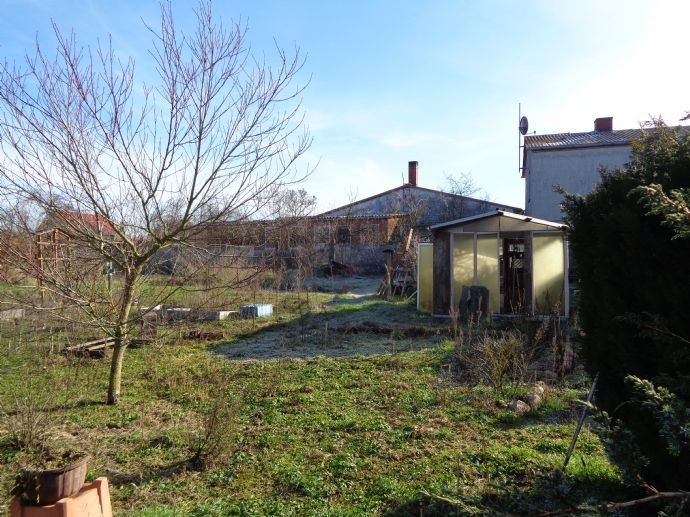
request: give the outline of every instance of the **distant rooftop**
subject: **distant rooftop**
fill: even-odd
[[[633,140],[642,136],[643,132],[648,130],[636,129],[622,129],[624,130],[600,131],[594,131],[578,133],[567,133],[536,135],[528,135],[524,137],[524,143],[525,147],[535,150],[542,149],[546,150],[554,148],[575,147],[610,146],[619,145],[628,145]]]
[[[116,236],[116,231],[108,220],[98,215],[72,210],[57,209],[49,211],[49,215],[66,224],[68,229],[71,228],[73,229],[82,227],[85,229],[90,229],[108,236]],[[41,232],[50,228],[41,228]]]

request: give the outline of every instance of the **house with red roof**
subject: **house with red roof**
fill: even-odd
[[[57,229],[73,238],[81,236],[88,236],[101,237],[105,239],[112,240],[117,237],[117,233],[111,222],[102,216],[96,214],[86,213],[76,210],[57,209],[47,212],[38,227],[36,234]]]
[[[39,268],[43,271],[49,270],[59,275],[69,270],[80,271],[82,275],[92,271],[100,273],[105,267],[104,259],[100,251],[106,246],[119,240],[118,234],[112,223],[107,219],[99,215],[74,210],[60,209],[55,209],[47,212],[37,228],[35,234],[35,257]]]

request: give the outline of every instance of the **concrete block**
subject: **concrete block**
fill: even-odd
[[[235,318],[239,316],[239,311],[220,311],[204,310],[200,310],[197,315],[197,319],[201,321],[216,321]]]
[[[107,477],[100,477],[93,482],[85,485],[79,493],[71,497],[61,499],[54,504],[45,506],[31,506],[24,503],[20,498],[15,496],[11,501],[10,516],[15,517],[112,517],[112,510]]]

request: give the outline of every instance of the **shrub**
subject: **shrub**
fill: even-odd
[[[12,400],[8,403],[0,400],[0,429],[4,427],[4,433],[10,440],[12,444],[17,450],[24,449],[32,450],[40,448],[45,440],[47,431],[52,426],[52,418],[51,409],[54,402],[54,394],[45,387],[38,375],[28,368],[24,368],[22,380],[13,392]]]
[[[226,390],[231,380],[225,372],[217,366],[209,365],[206,379],[203,385],[199,426],[189,432],[188,438],[189,448],[191,453],[190,464],[197,469],[202,470],[223,465],[230,457],[233,451],[237,427],[237,415],[240,405],[240,401],[237,396],[229,395]]]
[[[526,336],[517,330],[503,330],[475,329],[471,325],[465,329],[460,329],[456,335],[455,361],[461,380],[473,384],[483,383],[491,387],[499,395],[504,395],[509,388],[514,390],[524,383],[528,368],[533,359],[528,347]]]
[[[585,197],[570,195],[566,197],[565,210],[571,230],[570,240],[579,278],[580,298],[579,311],[583,332],[583,353],[587,370],[592,374],[600,372],[597,396],[597,405],[611,415],[614,437],[638,448],[631,454],[649,460],[635,467],[629,462],[622,462],[622,468],[631,468],[630,476],[640,475],[648,482],[661,484],[660,488],[690,488],[690,474],[673,478],[678,456],[669,453],[662,436],[664,422],[659,407],[687,407],[690,402],[690,321],[686,309],[690,304],[690,239],[680,237],[662,216],[651,213],[642,187],[652,185],[664,192],[676,192],[690,187],[690,139],[661,124],[633,146],[632,160],[625,170],[603,171],[601,184]]]
[[[617,411],[618,418],[612,420],[606,414],[603,419],[607,424],[605,435],[607,451],[612,459],[620,466],[629,484],[636,484],[645,479],[653,479],[669,487],[677,487],[690,477],[690,411],[680,399],[664,387],[655,387],[652,382],[629,375],[624,381],[630,397]]]

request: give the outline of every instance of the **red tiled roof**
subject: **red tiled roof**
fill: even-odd
[[[57,210],[53,212],[54,217],[74,226],[85,225],[96,231],[100,231],[107,236],[115,236],[116,234],[115,229],[109,221],[101,216],[93,214],[84,213],[76,211],[61,210]]]

